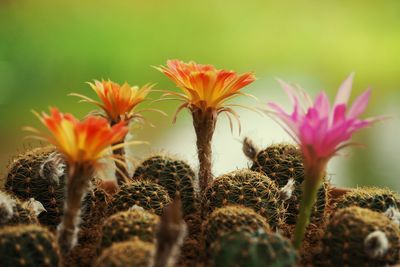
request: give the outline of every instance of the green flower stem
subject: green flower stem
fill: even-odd
[[[312,208],[316,200],[317,195],[319,188],[321,185],[320,178],[323,174],[323,172],[314,172],[310,172],[311,177],[307,175],[303,185],[301,200],[299,214],[296,225],[294,239],[293,243],[295,248],[298,249],[300,248],[306,231],[307,226],[309,225]]]

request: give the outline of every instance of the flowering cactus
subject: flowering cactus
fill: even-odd
[[[65,254],[75,245],[77,237],[80,210],[81,206],[81,202],[86,193],[95,169],[98,165],[98,160],[105,156],[106,151],[109,146],[118,142],[124,138],[128,130],[123,120],[111,127],[106,119],[97,117],[89,116],[82,122],[78,120],[70,114],[64,114],[60,112],[56,108],[52,108],[50,116],[46,113],[36,114],[39,119],[49,130],[50,134],[43,134],[39,131],[33,128],[26,128],[31,131],[40,139],[46,140],[55,145],[62,154],[68,164],[68,175],[66,196],[66,200],[64,206],[64,215],[61,223],[58,227],[58,240],[61,250]]]
[[[174,82],[184,93],[168,92],[163,96],[172,96],[183,102],[178,108],[174,117],[175,122],[177,114],[186,107],[191,112],[193,119],[193,123],[197,138],[197,147],[200,166],[199,173],[199,178],[200,188],[202,192],[212,180],[212,175],[211,171],[212,163],[211,159],[212,155],[211,147],[211,143],[218,115],[222,113],[226,114],[232,127],[231,115],[238,120],[238,115],[232,108],[233,104],[226,104],[227,101],[239,95],[245,95],[239,90],[255,80],[255,76],[251,73],[246,73],[239,75],[235,71],[219,70],[211,65],[204,65],[193,62],[185,63],[178,60],[168,60],[166,66],[161,66],[156,68],[163,73]]]
[[[89,83],[90,87],[93,89],[100,99],[100,102],[83,95],[74,93],[69,95],[80,97],[83,102],[93,103],[101,108],[105,113],[111,125],[115,125],[121,121],[126,121],[128,122],[134,119],[143,120],[143,118],[139,111],[135,109],[141,102],[145,101],[153,86],[154,85],[147,84],[140,88],[137,86],[131,86],[126,82],[122,86],[112,81],[99,81],[95,80],[94,83]],[[116,168],[117,166],[116,174],[119,185],[127,181],[129,176],[126,167],[125,152],[123,146],[118,149],[114,150],[114,154],[120,158],[121,162],[116,162]],[[122,139],[121,143],[123,143]]]
[[[353,133],[376,122],[380,118],[373,118],[363,119],[357,118],[362,114],[366,108],[370,97],[370,90],[366,90],[356,99],[351,107],[347,104],[351,93],[353,78],[353,73],[344,81],[339,90],[332,108],[325,92],[321,92],[312,104],[310,96],[305,92],[282,81],[279,81],[284,91],[286,92],[293,104],[294,109],[291,114],[286,112],[278,105],[274,103],[268,103],[270,109],[266,111],[279,121],[292,138],[298,143],[304,156],[305,178],[298,220],[296,225],[294,245],[299,248],[309,221],[311,208],[315,200],[317,192],[320,186],[329,160],[341,149],[352,144],[348,142]],[[300,97],[307,103],[301,106]]]

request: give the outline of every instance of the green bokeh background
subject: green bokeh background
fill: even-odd
[[[172,0],[120,1],[91,0],[87,1],[0,0],[0,126],[0,165],[3,171],[10,157],[27,144],[21,129],[24,125],[40,126],[29,110],[45,110],[51,105],[83,117],[92,107],[84,104],[77,104],[77,99],[65,96],[71,92],[91,94],[85,82],[94,79],[109,78],[115,81],[141,85],[150,82],[158,82],[157,88],[173,88],[173,84],[150,66],[165,63],[167,59],[175,58],[213,64],[221,68],[233,69],[240,72],[253,70],[259,79],[247,89],[263,103],[283,94],[276,84],[275,77],[298,83],[314,94],[319,89],[326,89],[332,98],[341,81],[352,71],[356,72],[353,97],[369,86],[373,87],[373,96],[366,115],[383,114],[391,115],[391,119],[356,136],[355,140],[367,145],[366,149],[352,149],[350,156],[339,159],[333,171],[342,175],[335,183],[346,186],[363,185],[385,185],[400,190],[400,146],[399,142],[400,130],[400,1],[389,1],[234,1],[211,0],[195,1]],[[149,117],[158,128],[145,127],[137,133],[138,137],[153,142],[164,138],[166,133],[173,127],[169,120],[153,115]],[[150,106],[159,108],[171,114],[176,107],[176,103],[164,103]],[[269,118],[253,117],[261,122]]]

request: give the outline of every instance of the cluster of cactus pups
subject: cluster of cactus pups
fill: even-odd
[[[103,190],[94,176],[92,188],[85,197],[81,224],[82,234],[79,242],[90,244],[91,252],[84,246],[77,246],[84,252],[75,254],[73,259],[61,258],[53,233],[56,227],[61,215],[51,211],[51,219],[45,217],[49,209],[58,207],[50,202],[44,202],[41,211],[32,199],[49,200],[49,195],[57,199],[56,204],[63,201],[62,190],[48,191],[34,187],[48,183],[48,190],[59,184],[53,182],[55,178],[44,178],[39,174],[44,164],[48,164],[48,156],[43,156],[43,151],[54,151],[50,148],[33,149],[16,158],[10,165],[5,180],[5,192],[0,192],[0,251],[2,266],[99,266],[148,266],[155,251],[157,231],[163,210],[177,195],[182,197],[182,212],[189,228],[176,266],[382,266],[398,264],[400,257],[400,216],[399,212],[400,196],[389,189],[368,187],[354,188],[333,198],[335,188],[326,179],[316,202],[307,238],[317,240],[312,257],[305,257],[310,251],[296,251],[291,244],[290,240],[301,191],[297,189],[304,178],[302,171],[301,154],[293,144],[282,144],[272,145],[256,153],[248,169],[236,170],[215,178],[201,197],[194,184],[195,176],[190,166],[182,160],[160,154],[151,156],[138,164],[130,182],[121,186],[117,192],[110,194]],[[95,238],[85,240],[85,233],[96,230]],[[24,166],[19,173],[16,166],[22,166],[22,158]],[[291,186],[286,186],[291,178],[295,181]],[[244,147],[248,146],[249,140],[244,140]],[[323,230],[313,232],[316,227]]]
[[[145,86],[140,89],[125,84],[121,86],[110,81],[96,82],[91,85],[103,102],[98,102],[81,95],[84,101],[94,103],[103,108],[105,120],[92,118],[80,125],[71,117],[52,109],[52,115],[37,116],[54,132],[53,145],[29,150],[14,158],[8,166],[0,195],[0,266],[57,266],[117,267],[128,266],[148,267],[197,266],[226,267],[359,266],[394,266],[400,263],[400,195],[388,189],[368,187],[345,189],[336,188],[330,182],[324,166],[312,174],[319,177],[315,200],[311,204],[303,241],[299,249],[295,241],[302,229],[296,226],[304,214],[303,200],[310,197],[303,192],[309,184],[310,161],[301,144],[278,143],[259,150],[248,137],[243,140],[243,152],[250,160],[248,168],[233,170],[218,177],[212,177],[211,142],[218,114],[225,112],[229,117],[238,115],[224,101],[238,94],[239,89],[254,81],[254,75],[250,73],[239,75],[230,71],[217,70],[209,65],[169,61],[167,67],[158,68],[178,85],[185,93],[166,92],[165,97],[174,96],[184,101],[178,111],[186,107],[191,112],[196,133],[199,162],[198,176],[189,164],[177,157],[162,153],[153,154],[136,163],[133,173],[128,173],[125,141],[105,142],[114,136],[105,134],[99,142],[111,146],[116,166],[115,177],[118,185],[101,180],[95,171],[101,150],[89,151],[95,147],[86,134],[97,134],[92,130],[84,132],[84,128],[98,124],[100,131],[126,134],[125,124],[144,117],[134,109],[144,99],[153,86]],[[79,145],[87,149],[89,153],[85,154],[81,147],[74,147],[74,139],[61,131],[80,127],[76,134]],[[67,139],[66,144],[57,141]],[[62,119],[64,124],[57,125]]]

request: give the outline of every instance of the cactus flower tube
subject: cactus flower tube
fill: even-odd
[[[90,116],[81,122],[75,118],[70,114],[64,114],[60,112],[55,108],[51,108],[50,115],[44,113],[36,115],[49,131],[49,134],[43,134],[36,129],[27,127],[26,130],[32,131],[37,138],[46,140],[55,145],[65,159],[68,164],[68,176],[66,192],[66,199],[64,205],[64,214],[61,222],[58,228],[58,240],[61,250],[64,255],[76,244],[79,220],[79,216],[81,207],[81,202],[87,191],[95,170],[99,165],[98,160],[105,156],[106,150],[113,144],[117,143],[124,138],[128,130],[123,120],[111,127],[105,118]]]
[[[174,82],[182,91],[182,93],[172,92],[168,92],[163,96],[171,96],[183,102],[178,108],[174,117],[175,122],[177,114],[183,109],[186,108],[191,112],[197,139],[197,143],[198,157],[200,166],[199,171],[199,186],[202,193],[212,180],[212,156],[211,143],[218,115],[222,113],[226,114],[232,126],[231,115],[238,120],[238,114],[231,108],[236,105],[225,103],[229,100],[239,95],[245,95],[239,90],[255,80],[253,73],[246,73],[239,75],[235,71],[219,70],[211,65],[204,65],[193,62],[185,63],[178,60],[168,60],[166,66],[161,66],[156,68],[163,73]]]
[[[99,81],[95,80],[94,83],[89,83],[90,86],[95,92],[99,96],[100,102],[83,95],[74,93],[69,95],[77,96],[81,98],[83,102],[87,102],[92,103],[100,107],[105,113],[111,125],[115,125],[121,121],[126,121],[128,122],[134,119],[143,120],[143,118],[139,111],[135,109],[141,102],[145,101],[147,96],[154,85],[146,85],[140,88],[137,86],[131,86],[127,83],[120,85],[111,81]],[[113,151],[114,155],[120,158],[120,161],[116,162],[117,169],[116,174],[117,180],[120,185],[125,182],[127,182],[129,175],[126,168],[125,151],[123,145],[121,147]],[[124,139],[119,142],[123,143]]]
[[[296,248],[300,247],[307,226],[309,222],[311,208],[315,201],[316,195],[325,173],[327,164],[332,157],[336,155],[339,150],[351,144],[349,141],[353,133],[361,129],[369,126],[381,118],[377,118],[360,119],[359,117],[366,109],[370,96],[370,90],[366,90],[355,100],[351,106],[348,103],[352,88],[353,73],[343,83],[340,87],[332,107],[325,92],[320,92],[313,103],[310,96],[305,92],[282,81],[279,81],[282,87],[292,102],[294,108],[292,113],[287,113],[278,105],[274,103],[269,103],[267,113],[279,122],[288,133],[299,145],[302,151],[305,171],[305,179],[301,201],[299,215],[296,226],[294,244]],[[305,104],[300,104],[300,100],[304,100]]]

